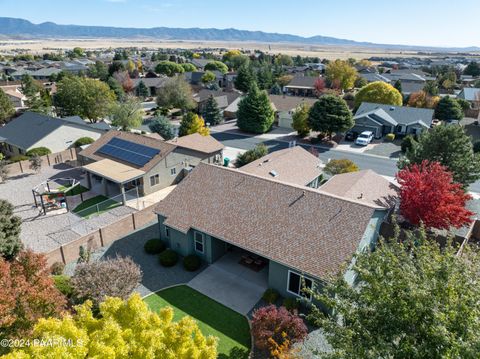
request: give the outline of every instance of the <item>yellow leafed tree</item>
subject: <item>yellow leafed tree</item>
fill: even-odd
[[[187,316],[177,322],[173,321],[173,309],[164,307],[159,313],[151,312],[138,294],[134,294],[128,300],[124,301],[118,298],[107,298],[100,306],[100,316],[94,316],[92,312],[92,304],[88,301],[76,308],[77,312],[74,316],[67,316],[62,319],[41,319],[34,329],[33,338],[52,345],[31,345],[27,347],[15,350],[3,357],[8,359],[47,358],[64,358],[68,359],[93,358],[136,358],[195,359],[215,359],[217,355],[217,338],[203,336],[194,320]]]

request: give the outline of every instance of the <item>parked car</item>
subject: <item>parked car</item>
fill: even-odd
[[[358,132],[354,131],[347,131],[345,135],[345,140],[348,141],[354,141],[358,136]]]
[[[359,135],[355,141],[355,144],[365,146],[369,144],[373,140],[374,136],[374,135],[372,131],[364,131]]]

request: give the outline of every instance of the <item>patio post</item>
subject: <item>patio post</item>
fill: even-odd
[[[123,205],[126,205],[126,197],[124,185],[121,183],[118,185],[120,186],[120,190],[122,195],[122,201]]]

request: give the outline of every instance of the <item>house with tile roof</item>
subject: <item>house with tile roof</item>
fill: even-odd
[[[356,112],[354,117],[355,125],[351,130],[360,133],[364,131],[373,131],[375,138],[381,138],[384,134],[393,133],[397,135],[416,134],[420,134],[422,131],[427,130],[432,126],[432,122],[434,115],[434,110],[430,109],[417,108],[404,106],[397,106],[373,103],[363,102]]]
[[[185,174],[201,162],[221,164],[223,160],[223,145],[210,136],[202,136],[198,134],[189,135],[167,142],[160,139],[135,133],[111,130],[80,152],[78,158],[87,174],[88,188],[97,188],[100,193],[110,197],[122,194],[125,202],[125,191],[136,189],[140,196],[147,195],[180,182]]]
[[[268,273],[268,286],[275,289],[284,297],[312,298],[303,288],[319,288],[334,275],[343,272],[355,253],[374,247],[377,240],[379,229],[388,211],[383,206],[336,195],[320,190],[234,169],[201,163],[164,199],[159,202],[155,209],[157,214],[161,239],[172,249],[184,256],[194,253],[210,264],[215,262],[228,253],[237,252],[241,254],[239,262],[254,269],[258,266]],[[345,272],[347,281],[353,283],[354,275]]]

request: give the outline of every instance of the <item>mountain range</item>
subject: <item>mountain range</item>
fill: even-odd
[[[362,42],[332,37],[320,36],[304,37],[295,35],[233,29],[199,28],[171,28],[167,27],[139,28],[99,26],[67,25],[62,25],[51,22],[36,24],[24,19],[0,17],[0,36],[19,39],[52,38],[120,38],[124,39],[141,38],[149,38],[165,40],[227,41],[237,41],[271,43],[292,43],[310,45],[353,46],[374,48],[421,51],[459,51],[463,52],[474,51],[480,51],[479,47],[448,48],[421,46],[386,44],[379,44],[368,42]]]

